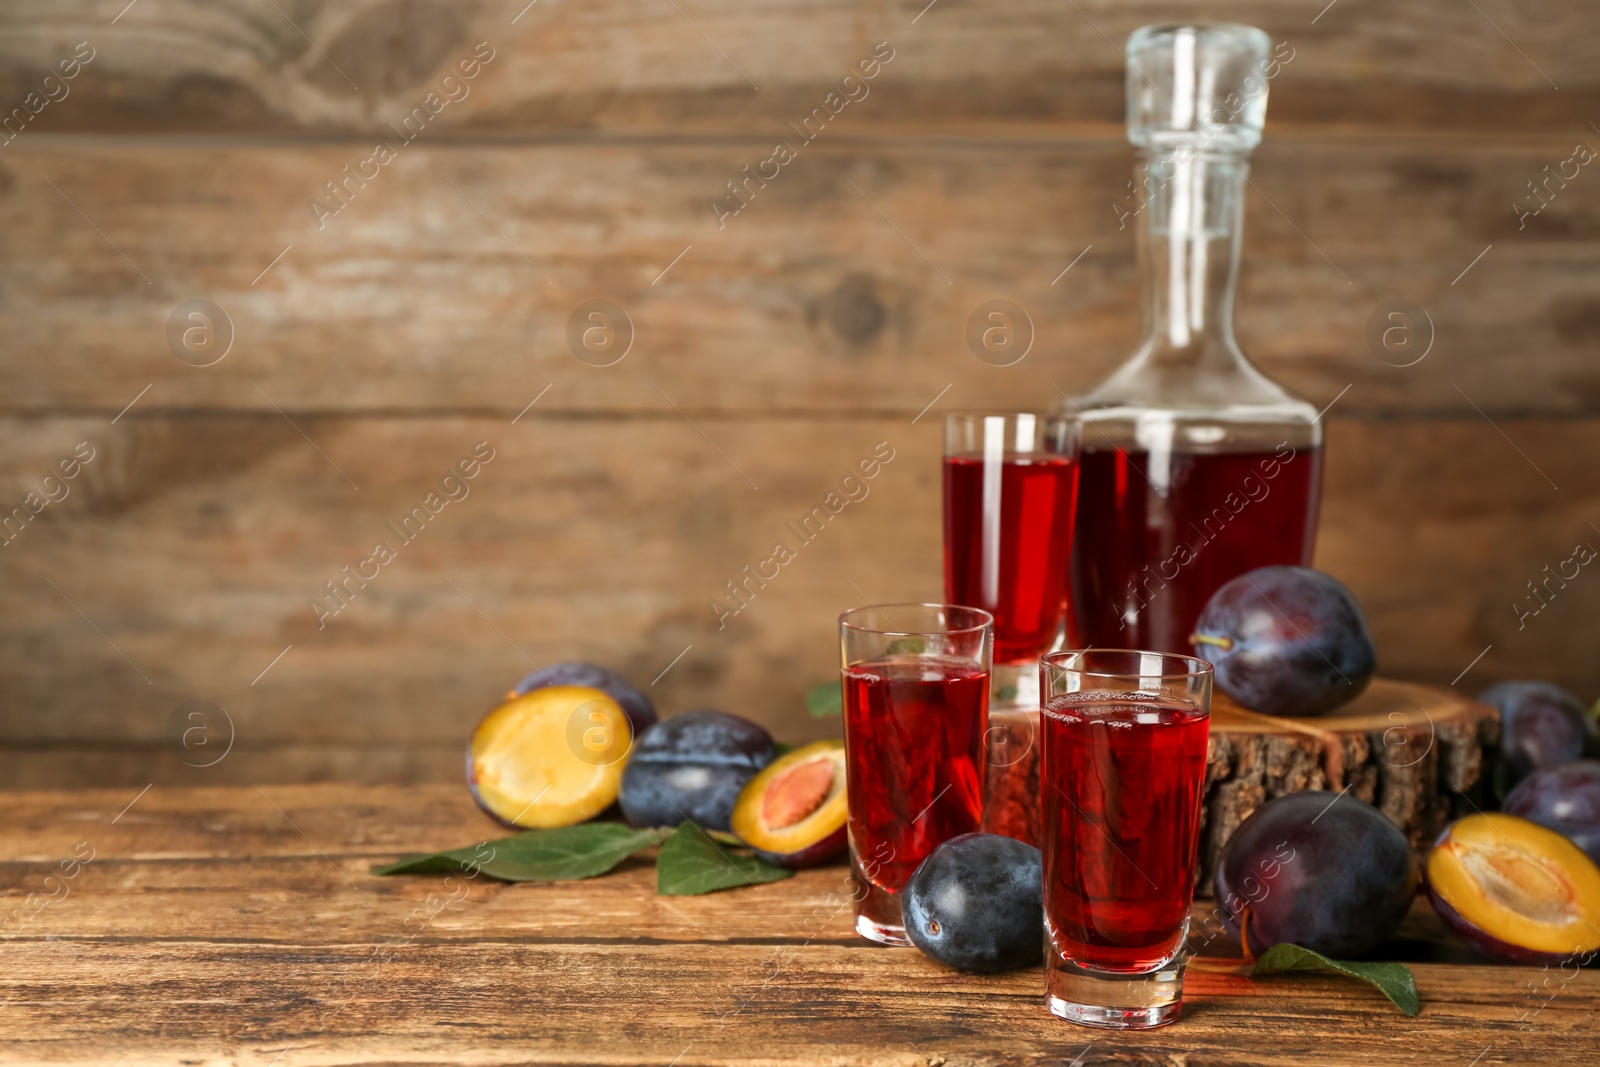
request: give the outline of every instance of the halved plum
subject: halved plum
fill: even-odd
[[[507,825],[524,828],[550,828],[570,825],[594,817],[616,801],[632,740],[630,720],[617,701],[598,689],[581,686],[547,686],[505,702],[482,719],[469,738],[466,766],[469,788],[483,810]]]
[[[1425,882],[1435,910],[1452,929],[1487,954],[1512,961],[1547,965],[1592,956],[1600,949],[1600,869],[1568,838],[1517,816],[1495,813],[1474,815],[1455,822],[1445,830],[1425,861]]]
[[[847,820],[845,754],[841,739],[819,741],[794,750],[776,759],[747,783],[739,795],[731,820],[732,831],[769,863],[790,868],[817,866],[839,854],[845,846]]]
[[[648,695],[619,673],[598,665],[580,661],[570,661],[535,669],[522,679],[514,689],[505,695],[510,700],[540,688],[559,685],[588,687],[601,690],[618,702],[631,721],[633,735],[637,736],[657,721],[656,711]]]

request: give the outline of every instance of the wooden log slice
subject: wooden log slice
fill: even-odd
[[[1290,793],[1311,790],[1343,791],[1378,808],[1402,830],[1420,854],[1463,806],[1469,809],[1487,778],[1488,750],[1499,742],[1498,713],[1447,688],[1376,678],[1360,696],[1345,707],[1317,718],[1276,718],[1245,710],[1219,691],[1214,698],[1201,831],[1198,896],[1210,896],[1212,878],[1228,838],[1245,818],[1265,801]],[[1050,785],[1039,778],[1038,709],[998,703],[991,711],[985,829],[1039,844],[1041,824],[1039,805]]]
[[[1214,698],[1201,843],[1201,892],[1209,896],[1211,878],[1229,836],[1252,811],[1266,801],[1301,789],[1343,791],[1378,808],[1405,833],[1418,853],[1427,848],[1464,803],[1461,796],[1473,797],[1487,777],[1488,750],[1499,742],[1499,713],[1448,688],[1376,678],[1355,701],[1324,716],[1313,718],[1274,718],[1245,710],[1219,691]]]

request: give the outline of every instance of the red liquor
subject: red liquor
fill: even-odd
[[[908,657],[853,665],[843,671],[843,688],[851,849],[857,868],[879,889],[898,895],[926,855],[948,838],[981,829],[989,672],[966,661]]]
[[[987,459],[979,453],[944,457],[945,590],[948,602],[987,609],[994,617],[994,661],[1000,663],[1026,662],[1049,650],[1056,641],[1068,607],[1067,567],[1072,543],[1078,468],[1072,457],[1039,453],[1009,453]]]
[[[1129,360],[1089,393],[1066,405],[1083,420],[1076,558],[1073,570],[1074,644],[1187,652],[1193,624],[1210,595],[1224,582],[1261,565],[1310,563],[1316,515],[1323,422],[1319,407],[1285,390],[1253,365],[1236,342],[1234,314],[1250,157],[1264,126],[1267,81],[1281,63],[1266,35],[1250,27],[1213,25],[1145,27],[1130,38],[1127,79],[1129,138],[1137,148],[1136,195],[1125,213],[1139,257],[1144,336]]]
[[[1210,596],[1225,582],[1257,567],[1276,564],[1310,565],[1312,557],[1320,479],[1320,448],[1282,444],[1274,450],[1215,453],[1164,452],[1160,466],[1152,466],[1150,451],[1085,448],[1082,453],[1072,577],[1075,632],[1072,641],[1078,646],[1136,648],[1182,653],[1190,651],[1189,634]]]
[[[1192,900],[1209,721],[1207,712],[1192,705],[1129,692],[1075,692],[1051,698],[1042,713],[1045,790],[1061,792],[1045,798],[1044,869],[1047,935],[1056,952],[1077,966],[1101,972],[1143,974],[1167,964],[1182,946]]]

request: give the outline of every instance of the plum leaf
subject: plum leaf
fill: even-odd
[[[842,714],[843,708],[841,687],[838,680],[813,687],[805,693],[805,702],[809,715],[815,718],[828,717]]]
[[[657,895],[697,895],[723,889],[768,883],[791,877],[796,872],[769,864],[756,857],[732,852],[713,841],[704,830],[691,821],[685,821],[662,846],[657,859],[658,876]]]
[[[1256,960],[1250,976],[1309,971],[1334,971],[1369,982],[1385,995],[1407,1016],[1416,1016],[1420,1010],[1420,1002],[1412,973],[1406,965],[1395,963],[1373,963],[1333,960],[1307,948],[1289,943],[1281,943],[1274,946]]]
[[[482,873],[507,882],[580,880],[606,873],[635,852],[660,843],[672,833],[666,829],[634,829],[619,823],[590,823],[552,829],[530,831],[455,850],[409,856],[393,864],[373,866],[373,875],[450,872]]]

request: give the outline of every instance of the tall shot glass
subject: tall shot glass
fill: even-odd
[[[985,777],[985,744],[992,649],[992,615],[979,609],[939,604],[889,604],[846,611],[839,619],[846,755],[849,847],[855,890],[856,932],[884,944],[909,945],[901,914],[901,894],[917,866],[935,847],[954,836],[981,830]]]
[[[947,414],[943,474],[945,588],[947,601],[981,608],[994,614],[994,659],[997,664],[1026,664],[1031,675],[1039,656],[1056,646],[1064,628],[1068,606],[1068,565],[1071,557],[1078,478],[1078,424],[1074,418],[1024,413],[997,414]]]
[[[1044,904],[1046,945],[1046,1005],[1054,1015],[1086,1026],[1142,1030],[1174,1021],[1181,1011],[1184,953],[1194,887],[1213,680],[1211,664],[1193,657],[1138,650],[1090,650],[1053,652],[1041,662]]]

